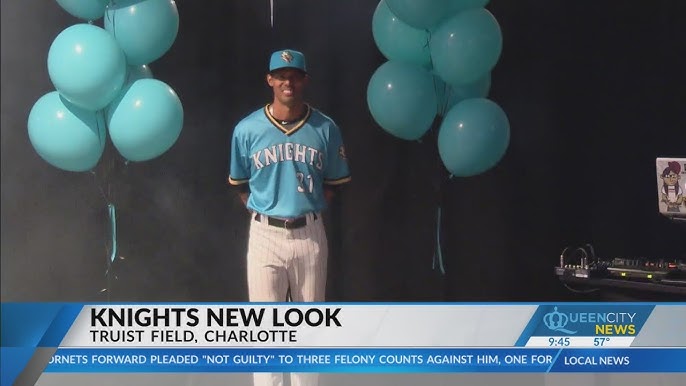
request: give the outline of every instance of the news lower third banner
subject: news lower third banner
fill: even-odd
[[[2,385],[8,385],[28,372],[62,373],[249,372],[424,373],[449,372],[686,372],[686,303],[571,303],[549,304],[361,303],[318,303],[146,304],[2,303]]]

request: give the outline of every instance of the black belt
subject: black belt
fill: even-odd
[[[266,216],[256,212],[254,219],[259,222],[262,222],[263,217],[267,217],[267,222],[270,226],[274,226],[287,229],[295,229],[303,227],[307,224],[307,217],[305,216],[289,219],[282,219]],[[317,220],[317,215],[313,213],[313,220]]]

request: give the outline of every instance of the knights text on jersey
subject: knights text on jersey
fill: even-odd
[[[326,184],[335,185],[346,183],[351,179],[340,129],[330,118],[308,105],[306,114],[299,122],[285,126],[270,116],[266,106],[250,114],[235,127],[232,137],[228,182],[233,185],[249,184],[250,194],[247,205],[249,209],[269,216],[287,218],[298,217],[310,212],[318,212],[325,209],[326,203],[322,187]]]

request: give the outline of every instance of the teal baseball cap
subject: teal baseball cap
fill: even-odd
[[[271,55],[269,69],[270,72],[283,68],[295,68],[307,73],[306,67],[305,56],[300,52],[295,50],[287,49],[276,51]]]

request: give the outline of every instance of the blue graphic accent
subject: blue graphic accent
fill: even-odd
[[[82,308],[80,304],[40,303],[3,303],[0,305],[2,358],[2,385],[11,385],[23,370],[31,359],[37,347],[57,347]]]
[[[35,350],[35,347],[2,347],[0,353],[0,385],[5,386],[5,385],[9,386],[13,384],[16,379],[26,366],[31,358]]]
[[[545,326],[549,329],[553,331],[557,331],[562,332],[568,334],[576,334],[576,331],[571,331],[564,328],[569,322],[569,317],[565,314],[558,312],[558,307],[554,307],[554,312],[550,312],[544,315],[543,319]]]
[[[686,372],[686,348],[657,348],[653,349],[619,348],[617,349],[564,349],[551,368],[550,372],[583,372],[604,373],[608,372],[619,373],[677,373]]]
[[[545,314],[545,307],[539,306],[534,313],[527,324],[522,333],[516,342],[514,346],[517,347],[524,347],[533,333],[541,322]]]
[[[1,322],[1,343],[2,347],[37,347],[46,331],[60,311],[63,305],[59,304],[8,303],[2,303],[0,312]]]
[[[517,341],[515,346],[524,347],[531,336],[553,336],[563,334],[581,336],[597,336],[601,337],[614,336],[637,336],[656,306],[652,304],[636,303],[570,303],[557,305],[541,304],[532,317]]]
[[[38,347],[59,347],[60,344],[83,308],[83,306],[79,304],[64,304],[46,331],[38,345]]]
[[[550,365],[547,370],[546,372],[549,373],[551,369],[559,357],[563,350],[564,349],[560,349],[556,354],[552,361],[551,361]]]

